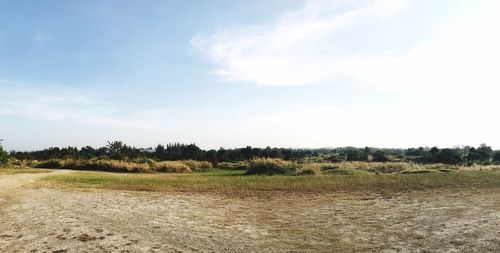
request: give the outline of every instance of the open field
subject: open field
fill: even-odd
[[[243,175],[244,171],[229,171],[219,170],[204,173],[192,174],[121,174],[90,172],[82,172],[45,177],[43,182],[65,188],[104,189],[135,191],[173,191],[196,192],[220,192],[249,194],[273,191],[305,193],[341,191],[349,192],[355,191],[394,192],[398,191],[427,190],[443,188],[500,188],[500,172],[482,171],[433,172],[427,173],[393,174],[355,173],[346,175],[328,174],[317,176],[253,176]]]
[[[58,174],[28,174],[0,175],[0,182],[8,182],[0,193],[4,199],[0,204],[0,252],[284,252],[396,252],[400,251],[455,252],[497,252],[500,247],[500,173],[481,171],[378,175],[374,174],[305,176],[244,176],[241,171],[216,171],[194,174],[117,174],[113,173],[54,171]]]

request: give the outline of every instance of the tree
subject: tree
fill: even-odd
[[[0,165],[4,165],[7,164],[8,159],[8,155],[6,151],[4,151],[3,146],[2,147],[1,142],[4,141],[0,139]]]
[[[389,161],[389,159],[386,155],[384,151],[380,150],[378,150],[374,152],[373,157],[373,161],[378,162],[385,162]]]
[[[493,162],[500,162],[500,151],[495,151],[493,154]]]
[[[493,154],[493,151],[491,147],[486,145],[487,144],[481,144],[477,149],[477,153],[478,153],[482,162],[490,162],[492,158]]]
[[[123,157],[122,151],[126,148],[126,145],[122,143],[124,142],[118,141],[114,141],[112,142],[108,141],[108,145],[107,146],[109,153],[109,157],[112,159],[122,159]]]
[[[434,162],[438,163],[451,164],[457,164],[462,163],[462,155],[461,150],[457,149],[453,149],[445,148],[446,149],[442,149],[435,155],[434,160]]]
[[[368,159],[368,154],[366,151],[366,149],[361,150],[361,149],[354,148],[348,147],[350,148],[345,148],[345,150],[343,150],[343,154],[345,155],[347,161],[367,161]]]
[[[206,153],[206,160],[207,160],[213,163],[214,164],[216,164],[218,162],[217,155],[217,151],[212,149],[213,150],[208,150]]]

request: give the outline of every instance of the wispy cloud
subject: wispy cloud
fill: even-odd
[[[50,36],[46,33],[39,31],[37,31],[31,35],[31,39],[36,42],[41,42],[49,40]]]
[[[492,98],[493,94],[500,92],[500,76],[497,68],[500,57],[500,32],[497,27],[500,22],[498,15],[484,10],[481,16],[463,18],[462,22],[449,26],[438,36],[421,43],[401,54],[382,56],[353,57],[336,65],[336,69],[341,72],[372,84],[389,89],[402,89],[423,94],[433,94],[447,100],[451,97],[456,97],[470,101],[476,100],[475,96],[480,95],[482,101]],[[498,1],[481,1],[484,5],[485,10],[489,8],[493,10],[500,8]]]
[[[451,13],[440,13],[434,19],[432,29],[436,29],[433,33],[426,31],[432,27],[418,24],[426,22],[428,17],[418,9],[429,9],[436,5],[434,1],[389,0],[385,1],[334,1],[308,0],[302,9],[282,14],[273,24],[266,25],[237,27],[220,30],[212,34],[198,35],[190,43],[216,65],[215,74],[233,81],[248,81],[264,85],[280,85],[285,86],[324,83],[334,83],[339,76],[352,78],[385,89],[410,91],[428,95],[449,96],[448,91],[453,90],[452,97],[459,93],[462,98],[486,89],[488,94],[497,94],[499,90],[500,77],[496,68],[500,53],[500,31],[497,26],[500,22],[500,18],[493,10],[500,9],[500,2],[492,0],[483,0],[475,2],[461,1],[447,3],[447,10]],[[397,27],[405,26],[410,29],[407,34],[414,39],[404,39]],[[405,18],[400,14],[414,11],[411,18]],[[452,5],[455,17],[451,14]]]
[[[90,125],[129,129],[157,130],[162,128],[162,124],[158,120],[163,118],[169,111],[165,109],[159,110],[136,110],[129,112],[120,109],[111,103],[106,102],[104,98],[90,94],[78,89],[65,88],[61,86],[53,85],[42,89],[30,84],[7,81],[0,81],[0,114],[34,119],[46,121],[51,121]]]
[[[349,45],[341,38],[352,37],[354,33],[368,30],[392,18],[408,6],[409,0],[330,1],[326,0],[310,0],[305,2],[304,8],[282,14],[275,23],[267,25],[236,27],[220,30],[213,34],[199,35],[191,39],[191,45],[198,50],[209,57],[218,67],[215,73],[230,80],[245,81],[250,81],[266,85],[303,85],[329,81],[339,75],[335,68],[336,63],[347,56],[345,52]]]

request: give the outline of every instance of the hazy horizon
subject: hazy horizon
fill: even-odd
[[[496,132],[500,125],[496,112],[500,108],[498,63],[500,56],[499,1],[489,0],[430,1],[400,0],[286,0],[241,2],[217,0],[199,2],[173,1],[26,1],[0,0],[0,138],[6,150],[36,150],[56,146],[105,146],[107,141],[119,140],[136,147],[150,147],[171,142],[194,143],[204,149],[231,148],[248,146],[261,147],[312,148],[353,146],[387,148],[475,146],[484,143],[500,149],[500,137]]]

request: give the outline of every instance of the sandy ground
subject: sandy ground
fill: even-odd
[[[213,194],[161,193],[140,193],[117,191],[72,191],[46,188],[36,189],[25,184],[44,174],[20,174],[9,176],[0,176],[0,198],[4,199],[0,204],[0,252],[240,252],[500,252],[500,189],[479,190],[415,192],[384,195],[373,193],[304,195],[287,195],[244,198]]]

